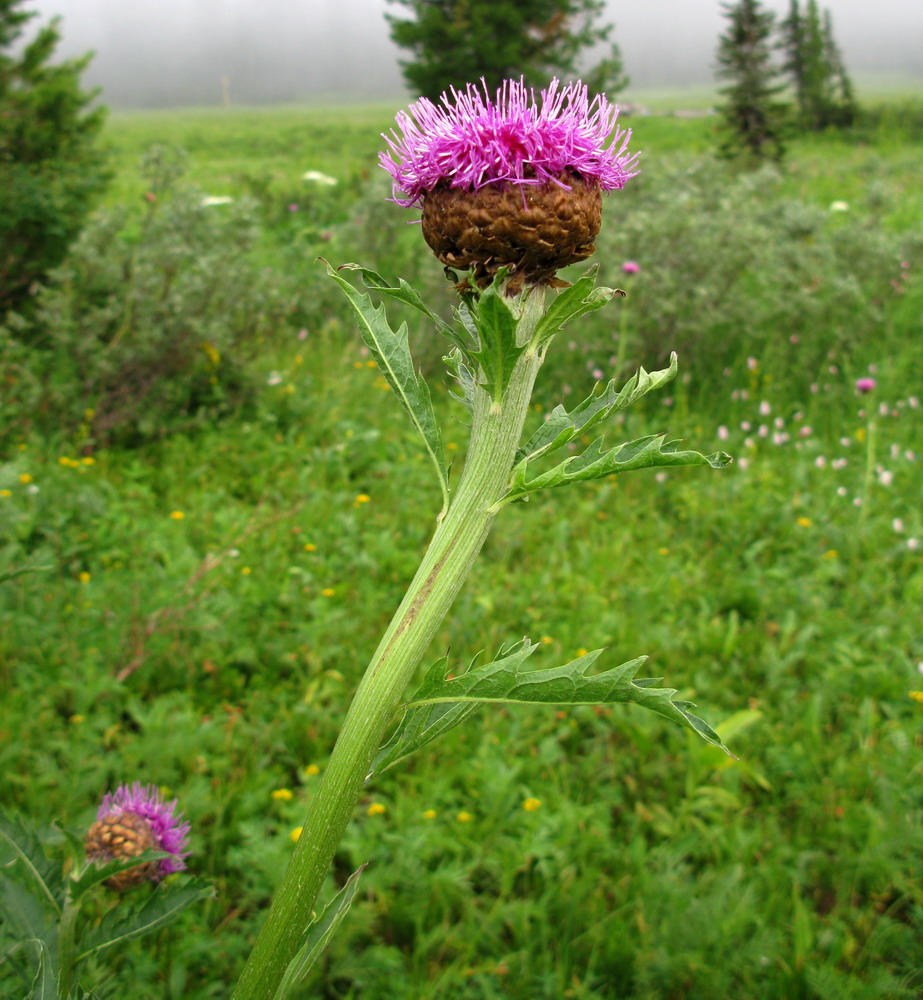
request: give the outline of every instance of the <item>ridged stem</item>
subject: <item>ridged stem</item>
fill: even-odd
[[[363,788],[374,759],[419,664],[467,576],[487,536],[494,516],[489,510],[506,488],[541,358],[528,349],[520,356],[499,405],[479,386],[474,393],[471,438],[464,470],[446,515],[438,525],[419,568],[365,672],[349,710],[294,853],[261,932],[233,995],[233,1000],[272,1000],[288,965],[303,942],[312,909]],[[519,344],[528,343],[543,310],[543,289],[534,288],[525,299],[517,334]]]

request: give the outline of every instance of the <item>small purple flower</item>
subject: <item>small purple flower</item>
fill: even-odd
[[[868,377],[856,379],[855,386],[856,391],[861,394],[866,394],[875,389],[876,385],[875,379]]]
[[[160,874],[163,876],[186,869],[186,865],[183,859],[191,853],[187,846],[190,827],[181,814],[176,814],[177,800],[166,803],[158,789],[153,785],[143,786],[139,781],[130,785],[120,785],[114,793],[106,793],[97,813],[97,820],[101,822],[112,816],[130,814],[143,820],[149,825],[153,843],[153,849],[169,853],[172,857],[161,859],[159,863]]]
[[[295,214],[299,209],[299,205],[293,202],[288,205],[288,211]]]
[[[625,274],[636,274],[640,271],[640,267],[638,263],[632,260],[623,262],[622,269]]]
[[[537,102],[534,91],[521,81],[505,80],[492,99],[482,79],[482,90],[470,83],[463,93],[453,89],[441,96],[441,106],[423,97],[395,117],[401,136],[392,129],[390,136],[383,135],[390,151],[380,153],[379,164],[392,175],[393,201],[406,208],[415,205],[442,181],[450,187],[474,191],[491,184],[543,185],[549,182],[567,190],[566,174],[574,173],[606,190],[620,189],[636,172],[638,154],[626,150],[632,131],[616,128],[618,110],[599,94],[590,103],[587,87],[578,81],[559,90],[559,81],[554,78]]]

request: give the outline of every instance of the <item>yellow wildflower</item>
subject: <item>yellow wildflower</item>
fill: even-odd
[[[30,474],[26,473],[21,473],[18,478],[21,484],[26,485],[33,482],[33,478]]]
[[[0,498],[9,498],[12,494],[9,489],[0,489]]]
[[[85,717],[80,714],[74,714],[69,717],[69,721],[71,724],[78,725],[85,721]]]
[[[539,799],[532,797],[527,797],[522,804],[523,809],[528,812],[533,812],[539,809],[542,804]]]
[[[577,649],[576,654],[579,658],[588,654],[588,650],[583,647]]]
[[[548,645],[553,643],[553,638],[549,636],[542,636],[540,640],[542,644]]]
[[[85,571],[81,571],[78,578],[81,584],[87,584],[91,581],[91,576],[89,572]]]
[[[304,551],[313,552],[317,550],[317,546],[312,543],[306,543],[303,547]]]
[[[335,589],[328,587],[322,589],[321,594],[326,597],[331,597],[335,595]]]
[[[799,517],[797,520],[797,524],[802,527],[809,527],[813,524],[810,518],[804,517]]]
[[[422,813],[422,817],[427,820],[431,820],[435,818],[437,814],[436,810],[432,809],[428,809]]]
[[[306,777],[311,777],[320,774],[320,769],[318,765],[314,764],[310,764],[304,768],[304,772],[303,772]]]
[[[837,549],[831,549],[824,553],[823,558],[827,560],[831,560],[837,558],[839,554]]]
[[[473,818],[472,814],[468,812],[463,810],[457,814],[456,819],[458,822],[465,823],[470,822]]]
[[[301,836],[304,828],[300,826],[295,828],[290,832],[289,837],[293,843],[297,843]]]
[[[180,510],[175,510],[170,513],[170,518],[176,520],[181,520],[185,518],[185,513]]]
[[[371,499],[370,496],[364,493],[361,493],[356,496],[354,501],[355,505],[359,505],[369,503]]]
[[[379,802],[372,802],[367,809],[367,815],[371,817],[383,814],[386,812],[386,806]]]
[[[246,566],[241,568],[241,574],[247,576],[251,574],[251,568],[248,566]]]
[[[670,551],[669,548],[665,547],[661,547],[658,549],[658,553],[663,556],[664,556],[668,555]]]
[[[83,456],[80,461],[82,465],[87,466],[91,466],[95,464],[96,460],[93,456]]]
[[[923,704],[923,691],[917,690],[908,692],[911,698],[919,703]]]
[[[271,791],[271,799],[278,801],[290,801],[293,797],[293,793],[287,788],[281,788]]]

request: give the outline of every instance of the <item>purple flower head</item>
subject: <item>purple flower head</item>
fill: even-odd
[[[418,204],[426,193],[445,181],[449,187],[474,191],[491,184],[543,185],[550,182],[567,189],[566,174],[572,171],[603,190],[621,189],[636,172],[638,154],[626,151],[632,131],[615,127],[618,111],[602,94],[590,101],[587,87],[578,81],[562,88],[554,78],[537,102],[534,91],[521,81],[505,80],[492,100],[482,79],[481,90],[470,83],[463,94],[452,87],[451,96],[443,92],[440,106],[424,97],[410,105],[410,113],[400,112],[395,118],[401,134],[382,135],[390,150],[379,154],[379,163],[392,177],[393,200],[404,208]]]
[[[191,853],[188,846],[189,823],[184,820],[182,814],[175,815],[177,800],[165,803],[159,790],[153,785],[143,786],[139,781],[130,785],[120,785],[114,793],[106,793],[97,813],[97,820],[101,821],[114,814],[130,813],[140,817],[149,824],[154,841],[154,849],[168,853],[173,856],[159,861],[160,871],[163,876],[186,869],[186,865],[183,859]]]
[[[625,274],[637,274],[640,270],[639,264],[634,261],[631,260],[623,262],[622,269]]]
[[[876,385],[875,379],[868,377],[856,379],[855,386],[856,391],[861,394],[866,394],[875,389]]]

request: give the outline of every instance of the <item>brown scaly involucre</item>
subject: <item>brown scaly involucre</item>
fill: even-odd
[[[87,834],[85,848],[88,859],[100,862],[105,862],[117,859],[129,859],[155,847],[155,840],[150,824],[144,819],[130,811],[117,814],[111,814],[93,823]],[[105,884],[111,888],[122,891],[148,881],[159,881],[159,866],[157,861],[145,863],[119,873],[106,880]]]
[[[573,173],[561,178],[568,188],[547,182],[541,185],[487,185],[475,191],[453,188],[443,181],[424,195],[422,205],[422,226],[424,238],[439,260],[448,268],[470,271],[473,281],[482,288],[488,285],[501,267],[511,268],[505,292],[510,295],[518,294],[525,285],[542,284],[557,287],[567,284],[554,276],[558,269],[585,259],[593,253],[601,224],[601,190],[599,184]]]

